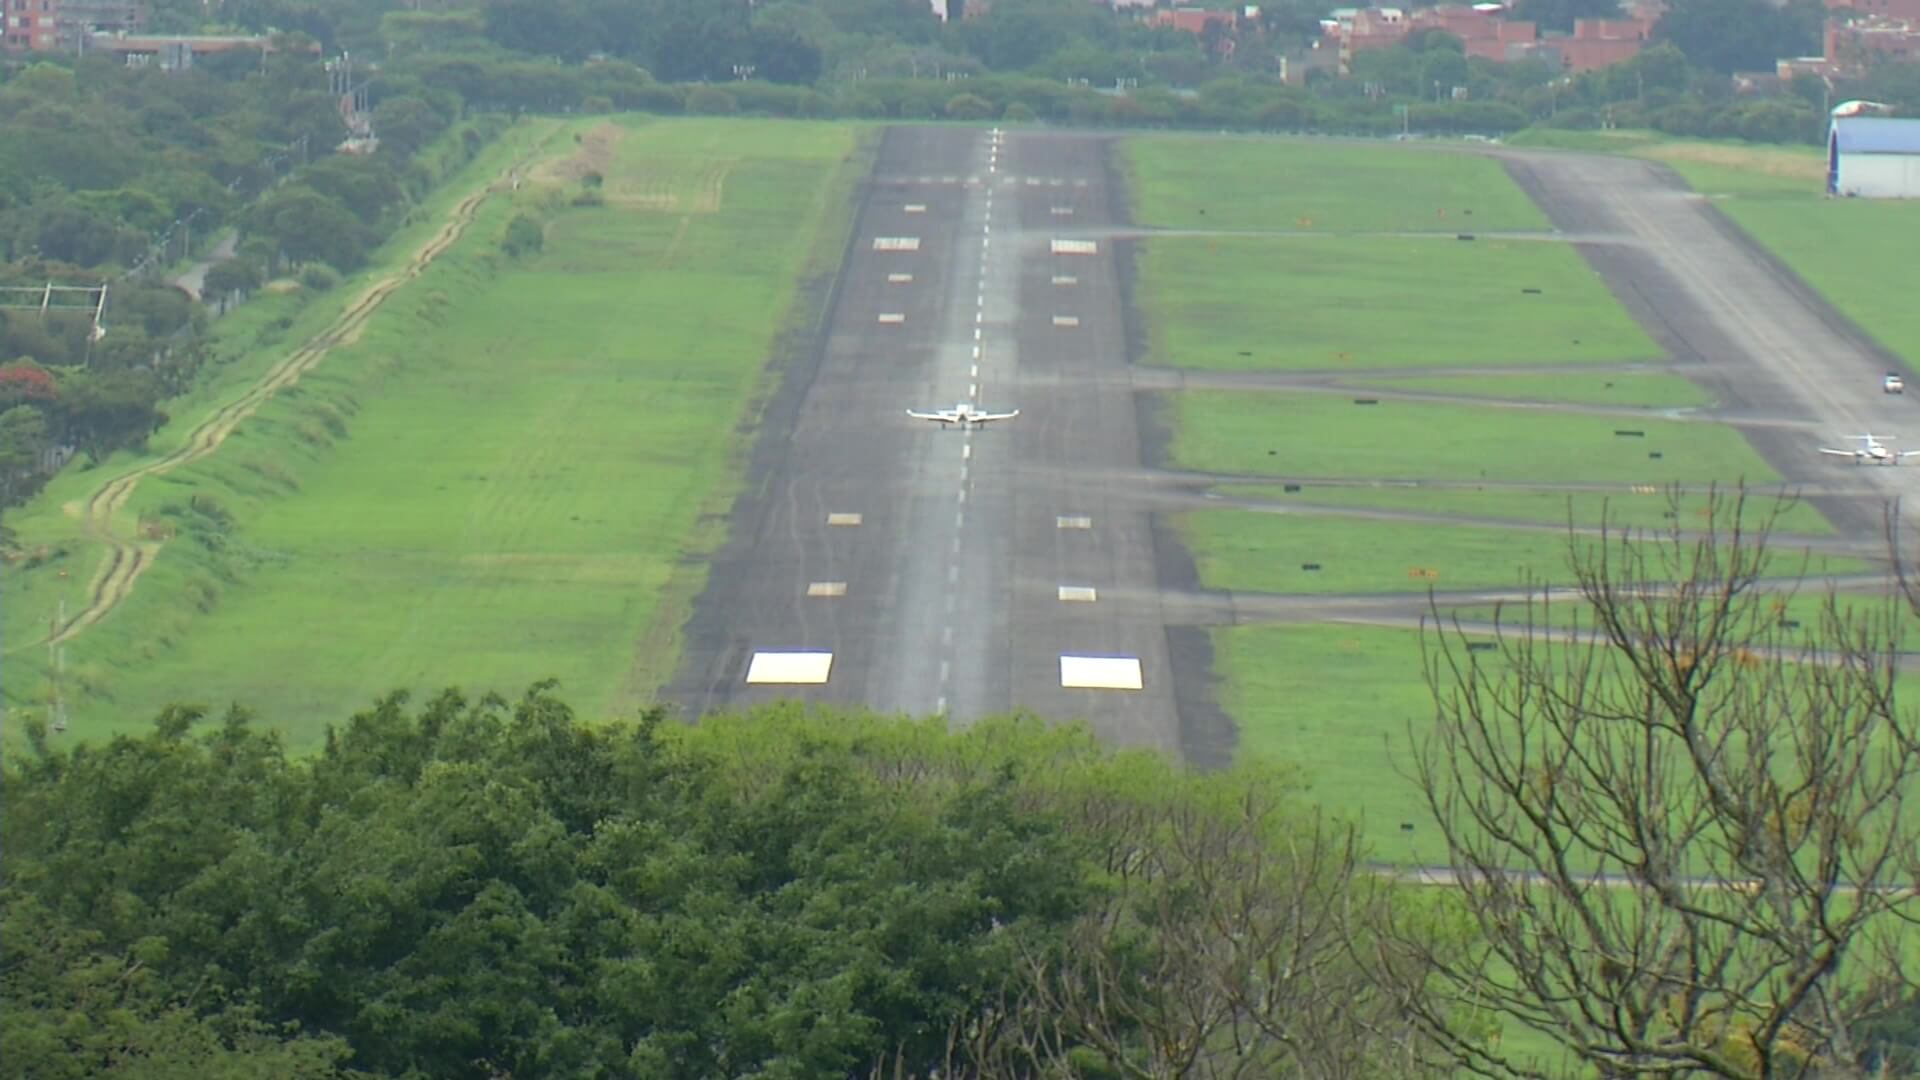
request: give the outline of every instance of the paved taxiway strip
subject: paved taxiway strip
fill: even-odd
[[[1920,469],[1855,466],[1817,453],[1818,446],[1844,446],[1843,437],[1863,432],[1904,437],[1904,446],[1920,448],[1920,411],[1910,399],[1880,393],[1880,376],[1901,366],[1717,212],[1709,201],[1687,190],[1665,166],[1633,158],[1501,152],[1510,172],[1562,230],[1626,235],[1633,244],[1583,247],[1583,254],[1672,357],[1695,367],[1688,372],[1718,396],[1729,413],[1802,418],[1807,429],[1743,429],[1747,438],[1780,475],[1799,485],[1845,536],[1879,535],[1885,500],[1914,493]],[[1830,487],[1871,488],[1876,498],[1836,499],[1826,493]]]

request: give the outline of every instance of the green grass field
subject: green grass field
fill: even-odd
[[[1603,522],[1630,529],[1666,530],[1677,522],[1688,529],[1701,523],[1707,510],[1705,494],[1683,494],[1676,509],[1665,488],[1619,494],[1510,490],[1438,489],[1397,486],[1302,484],[1300,491],[1288,492],[1281,486],[1261,484],[1230,484],[1214,489],[1224,496],[1273,500],[1326,508],[1332,513],[1345,506],[1439,514],[1462,518],[1597,527]],[[1832,536],[1832,527],[1820,513],[1806,502],[1755,495],[1750,497],[1749,518],[1755,521],[1778,508],[1774,532],[1802,536]]]
[[[1572,585],[1570,562],[1575,551],[1590,551],[1602,543],[1598,536],[1504,529],[1486,525],[1389,522],[1350,517],[1221,510],[1190,513],[1180,517],[1181,534],[1194,556],[1201,586],[1222,590],[1291,593],[1421,593],[1430,587],[1442,590],[1515,587],[1531,583]],[[1860,572],[1867,567],[1860,559],[1814,556],[1808,572],[1817,575]],[[1783,569],[1796,560],[1782,559]]]
[[[1375,858],[1421,862],[1444,861],[1445,849],[1416,784],[1397,773],[1412,766],[1409,724],[1417,734],[1429,726],[1433,707],[1422,673],[1419,633],[1379,628],[1328,625],[1218,628],[1212,635],[1215,668],[1221,677],[1221,704],[1239,726],[1239,754],[1246,759],[1295,767],[1323,807],[1359,822]],[[1403,833],[1402,822],[1416,827]]]
[[[1549,532],[1522,532],[1484,526],[1398,523],[1337,516],[1315,516],[1224,510],[1182,514],[1179,529],[1195,560],[1201,585],[1212,589],[1290,593],[1418,593],[1428,588],[1445,589],[1520,586],[1529,579],[1566,583],[1569,537]],[[1575,543],[1592,544],[1594,540],[1579,538]]]
[[[1128,177],[1133,219],[1138,224],[1175,228],[1310,230],[1314,232],[1536,230],[1548,227],[1544,216],[1506,177],[1498,162],[1469,153],[1400,146],[1364,146],[1294,139],[1244,139],[1178,136],[1127,139],[1117,155]]]
[[[1551,374],[1526,372],[1480,376],[1403,376],[1369,377],[1344,380],[1355,386],[1404,391],[1523,401],[1534,401],[1657,409],[1700,407],[1712,404],[1713,400],[1693,382],[1675,375],[1570,371]]]
[[[1159,238],[1141,244],[1137,258],[1139,293],[1146,311],[1148,364],[1210,369],[1415,367],[1650,360],[1660,351],[1629,318],[1571,246],[1547,242],[1370,237],[1273,239],[1224,237],[1220,238]]]
[[[1714,424],[1637,418],[1628,427],[1612,418],[1463,405],[1383,401],[1368,407],[1322,396],[1198,391],[1173,394],[1167,416],[1174,433],[1170,456],[1177,467],[1230,474],[1560,483],[1617,483],[1626,485],[1776,483],[1779,479],[1734,431]],[[1617,430],[1644,431],[1644,437],[1616,437]]]
[[[576,186],[565,168],[542,174],[513,198],[490,201],[464,241],[390,301],[361,336],[247,422],[214,456],[142,485],[131,509],[180,528],[124,607],[67,649],[75,730],[83,736],[142,721],[166,701],[247,702],[297,746],[391,687],[516,691],[535,679],[558,675],[582,714],[603,715],[644,702],[672,668],[679,625],[705,571],[685,558],[714,548],[738,466],[734,432],[752,403],[784,319],[815,317],[794,309],[797,282],[836,265],[851,204],[853,130],[835,125],[745,121],[668,121],[587,129],[587,141],[554,148],[607,177],[607,206],[567,208]],[[498,240],[515,209],[548,215],[544,252],[515,262],[498,254]]]

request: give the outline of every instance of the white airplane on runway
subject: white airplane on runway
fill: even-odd
[[[909,416],[918,419],[939,422],[943,428],[956,423],[964,428],[1017,417],[1019,413],[1018,409],[1002,413],[983,412],[970,403],[962,402],[956,404],[954,408],[929,411],[907,410]]]
[[[1836,456],[1851,457],[1856,465],[1872,461],[1884,465],[1898,465],[1903,458],[1920,454],[1920,450],[1895,451],[1888,447],[1876,435],[1864,434],[1850,437],[1860,444],[1852,449],[1819,448],[1821,453]]]

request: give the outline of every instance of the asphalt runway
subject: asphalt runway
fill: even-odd
[[[1167,469],[1150,408],[1160,393],[1189,388],[1350,392],[1341,380],[1367,372],[1177,372],[1131,366],[1130,244],[1155,232],[1131,227],[1108,161],[1110,137],[912,127],[885,131],[830,304],[825,339],[792,360],[762,423],[745,491],[687,631],[680,673],[664,695],[691,715],[785,699],[847,703],[911,715],[946,714],[958,725],[1020,708],[1054,719],[1085,718],[1108,743],[1157,749],[1211,765],[1231,757],[1232,729],[1212,700],[1209,626],[1317,621],[1416,627],[1429,611],[1428,593],[1345,596],[1239,594],[1200,589],[1190,559],[1170,534],[1171,514],[1215,505],[1284,513],[1300,509],[1232,495],[1233,482],[1466,489],[1614,490],[1620,486],[1219,476]],[[1735,425],[1786,482],[1762,490],[1804,492],[1843,534],[1809,546],[1857,554],[1879,551],[1885,502],[1906,492],[1920,470],[1854,465],[1816,452],[1860,431],[1897,437],[1913,414],[1906,398],[1881,394],[1880,376],[1902,367],[1659,165],[1635,159],[1498,150],[1509,171],[1668,354],[1662,363],[1605,366],[1607,370],[1667,370],[1696,380],[1720,400],[1715,408],[1647,413]],[[1138,659],[1140,689],[1083,689],[1062,686],[1062,655]],[[748,682],[756,653],[832,654],[823,682]],[[950,408],[1021,409],[1018,419],[966,432],[907,418],[906,409]],[[1455,518],[1343,509],[1407,527]],[[1613,414],[1604,407],[1505,401],[1503,407]],[[1480,591],[1442,599],[1464,603],[1519,600],[1511,592]],[[1368,388],[1368,394],[1422,400],[1481,400]]]
[[[1068,228],[1105,228],[1121,221],[1102,142],[970,129],[894,128],[884,133],[832,302],[828,336],[817,357],[795,363],[764,422],[745,494],[688,628],[680,673],[665,695],[692,715],[783,699],[861,704],[886,712],[949,715],[957,725],[1020,708],[1055,719],[1086,718],[1108,743],[1182,751],[1167,630],[1150,603],[1116,611],[1100,597],[1115,587],[1154,594],[1158,553],[1150,513],[1097,479],[1096,467],[1141,462],[1135,396],[1124,375],[1128,359],[1119,267],[1107,241],[1091,241],[1091,253],[1056,253],[1052,242]],[[1085,689],[1062,686],[1062,655],[1138,659],[1140,689]],[[747,683],[756,652],[832,652],[824,684]],[[1022,413],[1011,421],[965,432],[907,418],[906,409],[950,408],[957,402]],[[1030,483],[1033,466],[1048,472],[1087,470],[1085,483]]]

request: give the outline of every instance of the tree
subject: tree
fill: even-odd
[[[1817,50],[1824,9],[1814,0],[1794,0],[1780,7],[1763,0],[1679,0],[1654,26],[1653,38],[1675,44],[1690,63],[1722,73],[1762,70],[1771,71],[1778,57],[1806,55]]]
[[[517,214],[509,223],[502,242],[502,248],[509,256],[516,257],[541,250],[544,242],[544,230],[538,220],[526,214]]]
[[[1008,1075],[1086,1075],[1075,1066],[1098,1061],[1094,1075],[1194,1078],[1448,1076],[1452,1069],[1403,1017],[1398,998],[1423,992],[1418,979],[1389,991],[1352,959],[1345,928],[1382,919],[1393,886],[1364,873],[1356,833],[1301,807],[1291,784],[1277,777],[1196,785],[1168,776],[1152,795],[1132,786],[1096,791],[1065,800],[1069,819],[1101,845],[1094,855],[1109,886],[1063,936],[1023,955],[1026,975],[1015,1010],[1020,1035],[1003,1040],[1044,1067]]]
[[[1846,608],[1830,596],[1817,629],[1803,634],[1782,619],[1764,520],[1756,531],[1740,498],[1712,500],[1705,537],[1624,535],[1573,546],[1573,573],[1592,620],[1574,631],[1549,608],[1529,605],[1518,633],[1502,633],[1495,653],[1478,652],[1459,630],[1429,635],[1428,672],[1438,709],[1413,769],[1448,845],[1457,901],[1482,934],[1482,945],[1449,959],[1404,936],[1400,955],[1381,948],[1381,970],[1432,971],[1434,994],[1408,995],[1404,1005],[1475,1070],[1503,1076],[1525,1071],[1496,1048],[1464,1036],[1447,1003],[1471,1001],[1549,1037],[1604,1076],[1701,1075],[1747,1078],[1843,1074],[1862,1060],[1861,1024],[1891,1002],[1902,961],[1900,935],[1919,912],[1920,826],[1903,803],[1920,776],[1920,723],[1896,702],[1899,648],[1920,596],[1910,589],[1905,608]]]
[[[0,412],[0,505],[11,504],[21,496],[37,487],[35,480],[41,454],[48,446],[48,428],[43,411],[28,405],[15,405]]]
[[[371,120],[383,152],[409,158],[445,127],[445,121],[428,103],[417,98],[395,97],[381,102],[373,111]]]
[[[111,1077],[195,1076],[207,1080],[316,1080],[350,1076],[343,1066],[350,1053],[342,1039],[304,1037],[262,1021],[247,1007],[223,1008],[206,1017],[174,998],[155,974],[155,961],[164,956],[164,942],[150,939],[118,956],[101,950],[99,933],[77,930],[46,904],[10,891],[0,894],[0,997],[8,1006],[0,1012],[0,1042],[7,1046],[9,1073],[51,1080]]]
[[[755,27],[749,33],[749,46],[756,77],[775,83],[803,85],[815,83],[820,77],[823,63],[821,50],[798,34],[788,31]]]
[[[223,298],[237,294],[244,294],[258,288],[263,282],[264,277],[260,265],[248,258],[229,258],[216,263],[209,267],[204,279],[202,290],[203,295]]]
[[[303,185],[293,184],[278,189],[255,206],[249,216],[251,229],[273,239],[285,255],[295,263],[318,260],[342,269],[349,269],[360,264],[371,241],[368,231],[352,213],[338,201]]]

